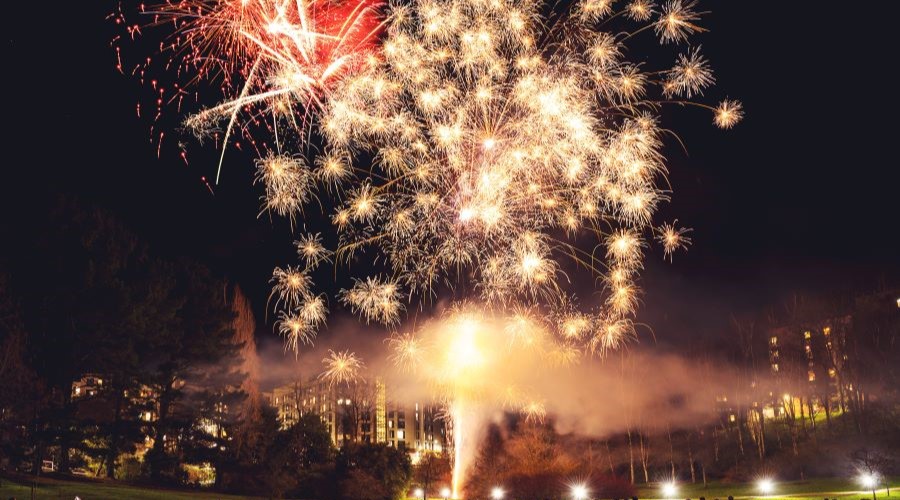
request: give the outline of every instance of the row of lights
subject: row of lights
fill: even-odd
[[[570,493],[572,500],[589,500],[590,493],[586,485],[582,484],[571,485]],[[859,483],[868,490],[874,490],[879,483],[879,478],[877,474],[871,473],[865,473],[858,477]],[[757,481],[757,490],[763,495],[767,496],[772,494],[775,489],[775,482],[769,478],[762,478]],[[662,485],[661,491],[664,498],[669,499],[675,498],[678,493],[678,485],[674,482],[667,482]],[[501,500],[505,498],[505,491],[500,486],[492,488],[490,498],[493,500]],[[451,492],[449,488],[443,488],[441,491],[441,497],[446,500],[450,498]],[[425,499],[424,492],[421,488],[414,490],[415,497]]]

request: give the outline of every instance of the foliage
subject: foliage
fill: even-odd
[[[336,458],[336,473],[339,479],[341,492],[349,499],[358,499],[379,498],[385,500],[393,500],[403,498],[412,478],[412,468],[409,456],[405,451],[382,444],[366,444],[347,444],[341,449]],[[379,496],[352,496],[361,494],[362,486],[371,484],[370,477],[381,487],[375,490]]]

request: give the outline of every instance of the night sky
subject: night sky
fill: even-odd
[[[673,139],[667,152],[674,195],[658,220],[678,220],[693,229],[693,247],[667,264],[660,252],[648,257],[642,320],[651,324],[661,345],[696,337],[726,335],[729,314],[755,312],[795,291],[872,289],[882,282],[900,284],[900,206],[898,198],[896,67],[898,44],[892,34],[900,17],[900,2],[874,2],[865,8],[844,2],[840,10],[824,2],[754,2],[743,0],[706,0],[701,7],[712,11],[701,23],[712,31],[695,38],[713,64],[718,82],[704,100],[713,104],[725,96],[742,100],[748,117],[731,132],[712,127],[710,113],[699,109],[667,108],[662,123],[678,131],[687,147],[686,154]],[[149,142],[149,120],[136,118],[135,103],[141,89],[136,81],[117,72],[109,41],[116,31],[104,17],[116,7],[112,1],[15,3],[3,15],[4,174],[0,182],[4,246],[29,245],[14,233],[61,192],[115,212],[160,255],[189,255],[242,285],[261,314],[272,266],[294,263],[288,224],[257,216],[259,189],[252,187],[250,158],[234,152],[227,157],[222,182],[212,195],[199,178],[215,176],[216,152],[192,146],[189,166],[173,153],[157,159],[155,146]],[[268,327],[264,338],[276,339]]]

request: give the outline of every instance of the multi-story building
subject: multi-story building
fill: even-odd
[[[404,403],[389,398],[388,389],[382,381],[332,385],[317,377],[312,377],[305,382],[297,381],[277,387],[271,391],[263,394],[267,403],[276,409],[281,428],[287,428],[297,422],[302,415],[315,414],[321,418],[332,439],[333,444],[339,447],[349,442],[385,443],[389,446],[410,451],[415,462],[424,453],[443,453],[447,440],[447,431],[437,406],[419,403]]]

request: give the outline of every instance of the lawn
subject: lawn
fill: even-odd
[[[94,482],[79,482],[40,478],[34,491],[34,498],[38,500],[63,499],[73,500],[76,495],[83,500],[104,500],[115,499],[144,500],[201,500],[205,499],[240,500],[248,500],[255,497],[246,497],[216,493],[190,492],[162,489],[149,489],[114,483]],[[31,485],[13,482],[4,478],[0,487],[0,499],[7,500],[13,497],[19,500],[31,500]]]
[[[710,483],[705,489],[703,485],[681,484],[678,488],[678,499],[684,499],[704,497],[708,500],[725,499],[730,495],[736,497],[748,497],[773,499],[789,497],[793,500],[823,500],[828,492],[828,498],[836,498],[871,499],[871,492],[866,493],[861,491],[862,487],[856,481],[840,478],[826,478],[800,481],[782,482],[775,482],[774,492],[769,497],[762,497],[755,483],[726,483],[716,482]],[[878,500],[900,500],[900,478],[891,478],[889,482],[891,487],[891,496],[887,496],[884,485],[880,486],[877,496]],[[639,498],[658,498],[662,496],[659,488],[638,487],[638,494]]]
[[[776,483],[775,495],[768,497],[760,497],[754,484],[743,483],[739,484],[711,483],[706,489],[701,485],[680,485],[678,495],[678,500],[704,498],[725,500],[728,496],[760,498],[775,500],[788,497],[792,500],[822,500],[827,497],[845,500],[871,500],[871,492],[862,492],[855,482],[842,479],[816,479],[812,480]],[[245,497],[226,494],[143,488],[116,483],[100,482],[79,482],[40,478],[35,489],[35,499],[41,500],[60,499],[73,499],[76,495],[83,500],[127,499],[132,500],[214,500],[259,500],[259,497]],[[3,479],[0,488],[0,500],[7,500],[13,497],[19,500],[31,499],[31,485]],[[890,481],[892,494],[888,497],[884,488],[877,492],[877,500],[900,500],[900,478],[894,478]],[[644,499],[661,498],[660,489],[639,487],[638,496]]]

